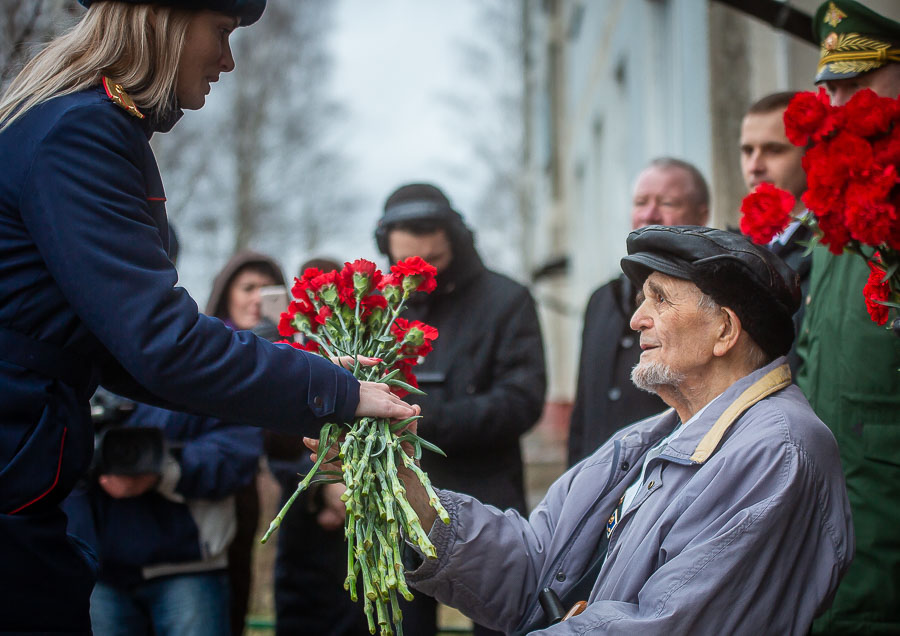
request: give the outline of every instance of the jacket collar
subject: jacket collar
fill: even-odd
[[[716,450],[734,422],[752,406],[766,397],[777,392],[791,384],[791,373],[784,356],[747,375],[733,384],[711,404],[698,420],[694,422],[680,435],[668,445],[663,454],[677,460],[698,464],[704,463]]]
[[[689,424],[687,428],[663,450],[660,456],[684,464],[703,464],[713,454],[732,425],[742,414],[759,401],[791,384],[791,373],[784,356],[747,375],[734,383],[712,402],[699,418]],[[650,428],[633,430],[621,440],[629,453],[652,447],[674,430],[679,418],[673,408],[658,416]]]

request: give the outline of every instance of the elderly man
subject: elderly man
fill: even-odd
[[[631,368],[637,363],[640,353],[636,338],[629,326],[629,319],[635,308],[635,289],[626,276],[622,275],[599,287],[591,296],[585,313],[576,393],[570,424],[568,443],[568,462],[570,467],[590,454],[623,425],[662,411],[666,406],[656,395],[640,391],[630,381]],[[631,222],[632,230],[654,224],[667,225],[706,224],[709,210],[709,191],[706,181],[698,169],[690,163],[670,157],[659,157],[651,161],[637,177],[632,197]]]
[[[900,338],[870,321],[861,293],[870,272],[863,260],[852,254],[833,255],[821,245],[813,252],[809,295],[802,329],[797,348],[803,362],[796,380],[816,413],[832,431],[838,441],[854,518],[857,557],[836,596],[833,607],[814,625],[813,634],[900,634],[900,457]],[[900,97],[900,24],[850,0],[824,1],[814,16],[814,28],[822,46],[815,82],[826,87],[834,106],[845,105],[857,91],[868,88],[883,97]],[[891,14],[900,15],[895,4]]]
[[[791,317],[800,301],[796,275],[778,257],[739,236],[711,228],[650,226],[630,233],[622,268],[643,294],[630,326],[640,334],[641,357],[632,374],[636,384],[659,395],[672,409],[622,430],[594,453],[562,476],[527,520],[514,511],[502,511],[451,491],[438,492],[451,518],[449,526],[436,521],[422,489],[413,478],[406,479],[409,497],[438,552],[438,559],[415,563],[407,576],[415,588],[465,612],[475,620],[510,633],[583,634],[806,634],[812,619],[828,606],[852,557],[854,536],[835,440],[792,383],[784,356],[795,337]],[[585,611],[552,626],[539,601],[557,595],[566,609],[578,600],[588,601]]]

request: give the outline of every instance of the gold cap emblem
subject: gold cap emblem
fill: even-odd
[[[829,51],[833,51],[837,46],[838,40],[838,36],[836,32],[831,32],[824,41],[822,45],[825,50]]]
[[[836,27],[847,15],[843,12],[831,1],[824,17],[823,21],[833,27]]]

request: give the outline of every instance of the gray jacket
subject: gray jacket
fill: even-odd
[[[607,557],[582,614],[535,634],[805,634],[814,617],[827,608],[852,558],[854,542],[849,506],[835,440],[793,384],[784,357],[736,382],[649,463],[641,490],[612,532]],[[406,575],[415,588],[463,611],[479,624],[510,632],[544,624],[536,594],[546,586],[563,596],[594,560],[601,532],[627,487],[639,476],[645,454],[675,428],[679,416],[671,410],[627,427],[557,480],[527,520],[513,510],[504,512],[457,493],[443,491],[439,494],[452,519],[449,527],[437,521],[430,534],[439,556]]]

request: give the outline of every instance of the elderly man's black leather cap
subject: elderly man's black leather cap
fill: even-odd
[[[247,26],[257,21],[265,10],[266,0],[102,0],[111,1],[127,2],[131,4],[147,4],[151,3],[167,5],[186,9],[215,11],[240,18],[239,26]],[[78,0],[83,6],[88,7],[97,0]]]
[[[691,281],[720,305],[731,308],[740,318],[744,330],[772,357],[787,354],[794,339],[793,315],[801,305],[801,295],[798,275],[776,255],[764,247],[755,245],[742,235],[711,228],[695,226],[648,226],[630,233],[626,243],[628,255],[621,260],[622,270],[639,288],[653,271]]]

